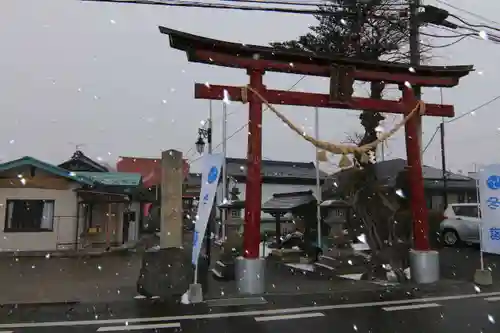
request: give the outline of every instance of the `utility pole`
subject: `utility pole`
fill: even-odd
[[[447,181],[446,166],[445,145],[444,141],[445,137],[444,126],[444,122],[441,122],[440,125],[441,147],[441,155],[442,167],[443,189],[443,199],[444,208],[445,210],[448,205],[447,190]]]
[[[410,14],[409,12],[410,35],[409,39],[410,55],[410,64],[413,66],[418,66],[420,63],[420,32],[419,34],[420,21],[419,16],[420,0],[409,0],[409,6]],[[420,87],[413,87],[417,98],[421,98],[417,94],[417,88],[420,96]]]
[[[355,41],[355,56],[359,58],[361,58],[362,54],[361,53],[361,37],[363,22],[363,10],[361,1],[356,2],[356,7],[357,21],[355,26],[356,30],[354,35],[355,35],[356,40]]]
[[[445,141],[445,129],[444,118],[442,118],[442,120],[440,124],[440,128],[441,150],[441,159],[442,167],[443,189],[443,202],[444,208],[442,209],[446,209],[448,205],[448,196],[447,198],[448,186],[446,168],[446,164]],[[440,92],[440,96],[441,106],[443,103],[443,90],[441,87]]]

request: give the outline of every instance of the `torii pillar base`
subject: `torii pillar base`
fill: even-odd
[[[238,291],[240,294],[253,295],[257,295],[264,294],[265,290],[265,266],[266,262],[265,258],[249,258],[237,257],[235,263],[235,274]]]
[[[438,282],[440,278],[439,252],[430,250],[426,251],[418,251],[411,249],[410,252],[410,269],[411,279],[415,282],[419,284],[428,284]]]

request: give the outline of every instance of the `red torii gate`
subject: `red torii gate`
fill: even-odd
[[[380,62],[368,62],[350,58],[334,57],[306,52],[289,51],[266,47],[227,42],[194,35],[160,26],[160,32],[169,35],[171,47],[187,52],[188,61],[228,67],[246,69],[250,79],[249,90],[234,86],[195,84],[195,98],[201,99],[222,100],[226,89],[233,101],[249,102],[249,114],[248,159],[245,208],[244,256],[248,262],[243,264],[248,276],[241,276],[240,287],[242,292],[252,293],[262,291],[263,283],[259,286],[251,280],[263,280],[263,266],[252,262],[259,258],[261,197],[262,100],[252,90],[256,91],[271,104],[305,106],[340,109],[352,109],[391,113],[408,114],[417,103],[411,86],[432,87],[455,87],[460,79],[473,70],[473,66],[420,66],[412,69],[409,65]],[[420,117],[411,117],[405,126],[407,155],[412,202],[412,208],[414,239],[414,249],[424,253],[429,251],[427,206],[424,195],[419,137],[421,133]],[[266,71],[289,73],[325,77],[331,77],[330,94],[275,90],[267,89],[263,82],[263,76]],[[365,81],[374,81],[392,84],[398,84],[403,92],[403,99],[399,101],[351,97],[354,80]],[[454,106],[448,105],[426,104],[425,116],[454,117]]]

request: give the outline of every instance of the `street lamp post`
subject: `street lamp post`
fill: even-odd
[[[207,142],[208,154],[212,154],[212,104],[210,100],[209,117],[206,129],[202,127],[198,129],[198,138],[195,143],[197,151],[200,155],[204,153],[205,143],[205,138]],[[210,215],[209,222],[207,225],[205,237],[206,237],[206,252],[208,268],[210,266],[211,256],[211,242],[212,226],[214,222],[215,218],[215,207],[217,200],[215,197],[213,206]]]

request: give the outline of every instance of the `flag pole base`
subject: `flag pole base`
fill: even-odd
[[[474,275],[474,283],[478,285],[484,286],[488,286],[493,284],[491,271],[487,270],[485,270],[477,269]]]
[[[194,283],[189,285],[188,296],[189,303],[194,304],[203,302],[203,296],[202,285],[198,283]]]

